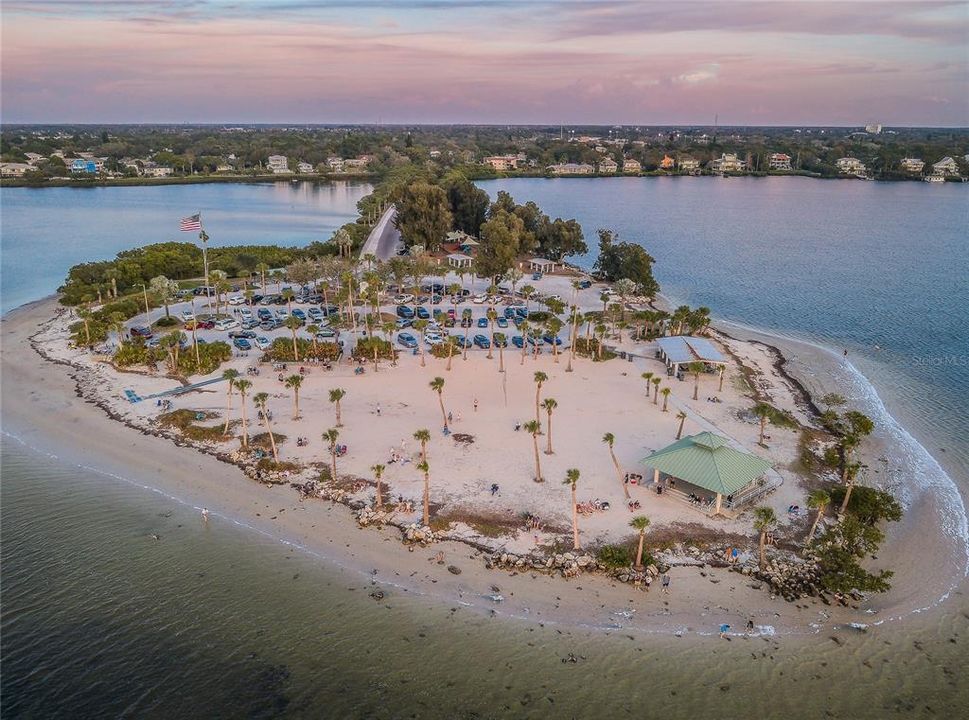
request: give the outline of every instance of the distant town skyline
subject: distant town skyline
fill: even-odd
[[[800,125],[969,126],[969,4],[963,0],[813,2],[798,0],[703,0],[680,2],[632,2],[628,0],[256,0],[244,3],[227,0],[5,0],[2,11],[2,121],[6,123],[242,123],[711,125],[716,114],[723,125]]]

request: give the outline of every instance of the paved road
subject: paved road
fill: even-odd
[[[361,250],[361,258],[368,253],[374,254],[379,260],[384,261],[396,255],[398,246],[400,242],[400,234],[393,224],[393,219],[395,215],[395,208],[391,205],[384,213],[372,230]]]

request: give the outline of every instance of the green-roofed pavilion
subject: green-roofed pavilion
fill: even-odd
[[[654,469],[654,480],[658,485],[661,473],[716,495],[716,513],[720,512],[723,497],[736,495],[747,489],[771,468],[768,462],[755,455],[730,447],[727,439],[710,432],[704,432],[685,437],[662,449],[655,451],[640,462]]]

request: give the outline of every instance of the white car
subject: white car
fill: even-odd
[[[247,308],[240,309],[240,316],[244,319],[252,319],[253,315],[251,310]]]
[[[393,299],[393,303],[398,305],[412,303],[415,299],[413,294],[405,293],[396,295]]]
[[[261,350],[265,350],[269,348],[272,342],[265,336],[260,336],[254,339],[253,343],[257,349]]]
[[[240,323],[234,319],[226,319],[218,321],[214,325],[214,330],[225,331],[236,329],[240,327]]]
[[[281,320],[285,320],[289,316],[289,312],[286,308],[281,308],[276,311],[277,317]]]
[[[444,341],[444,337],[442,334],[435,332],[425,333],[425,343],[430,346],[433,346],[441,343]]]
[[[236,306],[243,305],[246,301],[243,296],[233,296],[228,299],[228,304]]]
[[[473,297],[472,302],[476,304],[481,304],[485,303],[489,301],[489,296],[483,293]]]
[[[181,312],[181,319],[185,322],[189,322],[195,320],[195,315],[191,310],[187,309]]]

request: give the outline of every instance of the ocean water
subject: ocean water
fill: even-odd
[[[122,250],[158,242],[198,240],[195,234],[178,232],[179,219],[200,212],[212,246],[259,244],[302,245],[327,240],[338,227],[357,218],[356,202],[371,191],[370,184],[353,182],[311,183],[278,182],[254,184],[237,183],[122,187],[58,188],[0,188],[0,313],[56,291],[72,265],[85,261],[109,259]]]
[[[576,217],[583,227],[591,253],[574,261],[590,269],[597,255],[597,228],[616,230],[621,239],[642,244],[656,260],[654,272],[671,303],[710,307],[716,319],[726,326],[746,327],[820,345],[840,355],[846,348],[859,404],[884,424],[894,421],[916,438],[931,457],[922,457],[922,472],[937,473],[933,460],[965,491],[969,489],[969,313],[969,185],[827,181],[790,177],[754,178],[669,178],[551,179],[504,179],[478,183],[493,196],[504,189],[520,203],[533,200],[553,217]]]

